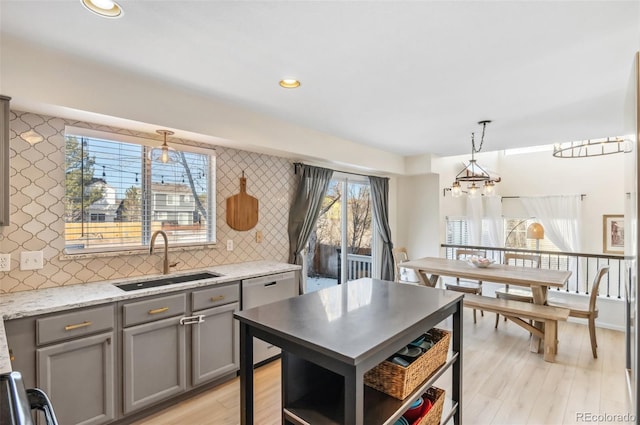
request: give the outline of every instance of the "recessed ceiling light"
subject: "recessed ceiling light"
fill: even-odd
[[[284,88],[296,88],[300,86],[300,82],[298,80],[294,79],[282,79],[284,80],[280,80],[279,85]]]
[[[103,17],[110,18],[117,18],[121,17],[124,13],[122,9],[115,1],[111,0],[80,0],[84,7],[92,12],[97,14]]]

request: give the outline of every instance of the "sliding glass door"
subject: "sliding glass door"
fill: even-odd
[[[369,181],[364,177],[336,174],[329,185],[316,226],[309,239],[306,256],[307,274],[307,292],[342,283],[362,277],[372,277],[374,250],[372,234],[372,208]]]

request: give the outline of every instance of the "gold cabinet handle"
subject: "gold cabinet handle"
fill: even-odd
[[[9,349],[10,362],[11,361],[13,362],[15,359],[15,355],[14,357],[12,349]]]
[[[226,297],[223,295],[219,295],[217,296],[211,297],[211,301],[214,302],[220,301],[224,299]]]
[[[84,321],[84,322],[76,324],[70,325],[68,325],[64,327],[65,331],[69,331],[84,327],[91,326],[93,323],[90,321]]]
[[[152,315],[162,313],[167,311],[170,309],[167,307],[163,307],[161,308],[153,309],[148,311],[148,314]]]

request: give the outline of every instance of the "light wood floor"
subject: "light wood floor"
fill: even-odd
[[[542,355],[529,352],[529,338],[523,329],[512,323],[501,321],[498,330],[493,329],[495,315],[486,313],[484,318],[478,315],[478,324],[473,324],[470,311],[465,310],[463,348],[463,424],[509,425],[526,424],[544,425],[631,423],[609,418],[603,421],[587,420],[586,414],[599,415],[624,415],[630,411],[626,389],[625,368],[625,346],[623,333],[604,329],[597,329],[599,359],[592,359],[587,326],[573,323],[560,323],[559,328],[559,352],[554,363],[543,362]],[[186,424],[209,425],[239,425],[239,383],[236,379],[207,392],[199,395],[136,423],[136,425],[165,425]],[[256,371],[256,425],[280,424],[280,362],[274,361]],[[450,389],[450,375],[445,374],[437,384],[446,390]],[[450,329],[450,323],[444,321],[441,327]]]

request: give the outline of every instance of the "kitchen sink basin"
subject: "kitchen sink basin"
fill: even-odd
[[[208,272],[204,272],[200,273],[177,276],[169,276],[151,280],[114,285],[123,290],[126,291],[138,290],[174,284],[209,279],[222,276],[223,275],[219,274]]]

